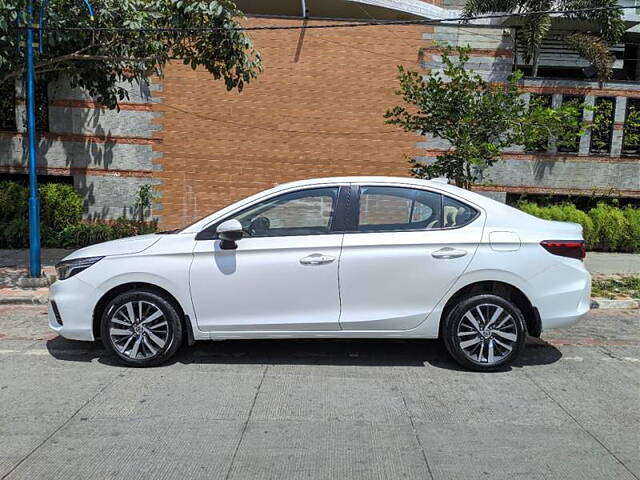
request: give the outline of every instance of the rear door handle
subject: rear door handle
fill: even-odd
[[[300,263],[304,265],[322,265],[330,263],[334,261],[336,257],[316,253],[300,259]]]
[[[432,253],[432,257],[439,259],[450,259],[464,257],[467,253],[467,251],[450,247],[445,247]]]

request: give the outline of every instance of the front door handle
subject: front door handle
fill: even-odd
[[[335,257],[327,255],[319,254],[320,253],[315,253],[301,259],[300,258],[300,263],[304,265],[322,265],[330,263],[334,261]]]
[[[463,257],[467,254],[467,250],[456,249],[449,247],[445,247],[432,253],[432,257],[439,259],[450,259]]]

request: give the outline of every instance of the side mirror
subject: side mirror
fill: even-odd
[[[243,229],[241,224],[237,219],[232,219],[224,222],[217,226],[216,231],[218,237],[221,241],[220,247],[225,250],[235,250],[237,247],[237,242],[243,237]]]

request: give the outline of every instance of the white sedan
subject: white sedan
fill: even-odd
[[[101,338],[107,350],[128,366],[152,366],[166,361],[185,343],[203,340],[281,338],[442,338],[451,356],[463,366],[478,370],[496,370],[514,361],[523,350],[526,335],[539,336],[543,329],[571,326],[590,309],[591,278],[583,263],[585,252],[580,225],[542,220],[475,193],[449,185],[445,181],[382,177],[345,177],[308,180],[281,185],[239,201],[181,230],[133,237],[90,246],[74,252],[57,265],[58,279],[49,289],[49,326],[65,338],[90,341]]]

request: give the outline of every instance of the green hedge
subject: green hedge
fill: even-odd
[[[81,247],[93,244],[125,237],[155,232],[157,229],[155,223],[141,223],[135,220],[119,219],[111,223],[81,223],[67,227],[60,233],[58,247],[67,248]]]
[[[81,223],[83,202],[80,196],[71,185],[49,183],[39,185],[40,209],[41,241],[43,247],[60,248],[75,248],[114,239],[156,231],[156,223],[146,223],[122,218],[110,223]],[[10,181],[0,181],[0,248],[28,248],[28,187],[22,184]]]
[[[596,207],[586,212],[577,209],[575,205],[568,203],[550,206],[540,206],[531,202],[523,201],[518,204],[518,208],[532,215],[545,219],[578,223],[583,226],[583,233],[588,249],[598,251],[640,253],[640,209],[629,206],[621,208],[603,203],[598,203]]]

